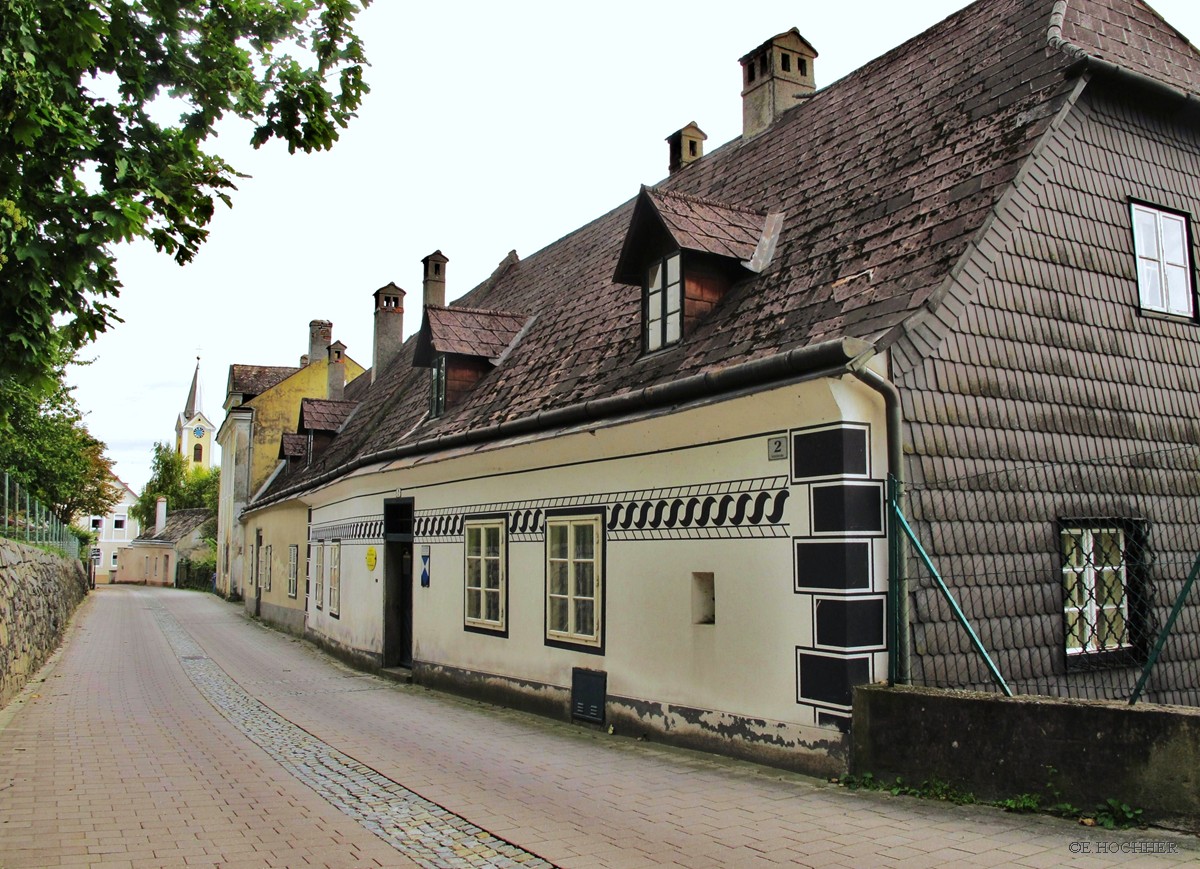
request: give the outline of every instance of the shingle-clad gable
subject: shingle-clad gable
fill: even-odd
[[[1026,160],[1076,92],[1076,55],[1048,48],[1053,13],[1060,6],[1048,0],[982,0],[801,102],[760,135],[726,144],[646,191],[679,234],[707,252],[721,226],[732,254],[747,249],[751,215],[785,214],[773,258],[759,274],[747,273],[679,343],[647,357],[641,349],[641,288],[612,282],[637,200],[632,200],[525,259],[514,262],[450,308],[521,312],[534,320],[498,366],[451,410],[430,419],[428,373],[410,368],[416,342],[410,338],[397,363],[367,391],[360,409],[306,477],[289,482],[288,488],[386,456],[398,447],[477,432],[583,405],[839,339],[861,339],[886,348],[911,316],[932,312],[941,302],[941,290]],[[1129,68],[1189,90],[1200,89],[1193,72],[1200,60],[1185,40],[1135,0],[1070,0],[1061,30],[1066,37]]]
[[[283,459],[299,459],[305,457],[307,449],[307,439],[305,435],[298,433],[284,433],[281,437],[280,448],[278,458]]]

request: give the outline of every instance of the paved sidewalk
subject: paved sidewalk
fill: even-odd
[[[842,790],[801,776],[654,745],[387,682],[345,668],[301,642],[247,621],[236,607],[197,593],[115,587],[93,594],[46,683],[35,684],[0,735],[0,866],[273,866],[536,865],[539,859],[564,867],[712,866],[911,867],[942,866],[1159,866],[1200,864],[1196,839],[1154,831],[1107,833],[1058,820]],[[1097,849],[1150,841],[1178,847],[1166,855],[1096,854]],[[1089,842],[1091,853],[1073,853],[1072,843]]]

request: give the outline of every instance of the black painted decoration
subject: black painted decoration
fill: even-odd
[[[869,541],[841,541],[795,540],[795,590],[808,589],[837,590],[866,590],[871,588],[871,545]]]
[[[815,614],[816,645],[844,648],[881,648],[884,644],[884,598],[843,599],[821,598],[815,602]]]
[[[793,432],[792,453],[793,478],[797,480],[813,478],[852,475],[865,476],[869,473],[867,451],[867,431],[862,428],[845,428],[840,427],[813,431]]]
[[[799,652],[798,657],[800,699],[850,708],[852,700],[852,686],[870,682],[870,666],[867,658],[845,658]]]
[[[814,533],[843,533],[864,532],[883,533],[883,494],[881,485],[874,483],[856,484],[812,485],[812,524]]]

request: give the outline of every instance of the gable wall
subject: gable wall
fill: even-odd
[[[1198,442],[1200,435],[1200,325],[1146,315],[1140,311],[1129,206],[1130,197],[1187,213],[1192,221],[1193,282],[1200,199],[1200,135],[1163,117],[1098,93],[1093,85],[1040,153],[1017,195],[1001,216],[982,248],[997,251],[974,297],[935,352],[895,378],[903,393],[910,516],[921,520],[919,532],[948,581],[958,581],[964,607],[1008,678],[1035,692],[1125,697],[1134,678],[1126,668],[1091,673],[1084,684],[1065,670],[1060,542],[1054,519],[1066,516],[1135,516],[1151,519],[1158,563],[1153,622],[1160,625],[1200,542],[1175,543],[1193,533],[1195,509],[1182,496],[1196,489],[1196,455],[1184,452],[1133,462],[1119,458]],[[1166,659],[1156,670],[1154,700],[1200,703],[1193,681],[1186,678],[1187,656],[1200,654],[1200,604],[1184,615]],[[914,635],[914,676],[938,681],[963,649],[918,625]],[[948,615],[927,591],[914,595],[918,621],[945,624]],[[1052,463],[1033,472],[947,482],[1031,462]],[[1183,567],[1165,567],[1172,545]],[[1190,462],[1192,474],[1177,470]]]

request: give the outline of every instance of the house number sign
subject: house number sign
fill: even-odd
[[[375,547],[367,547],[365,559],[368,571],[374,571],[377,563],[377,553]]]
[[[767,439],[768,449],[768,460],[786,460],[788,457],[788,439],[786,435],[772,436]]]

